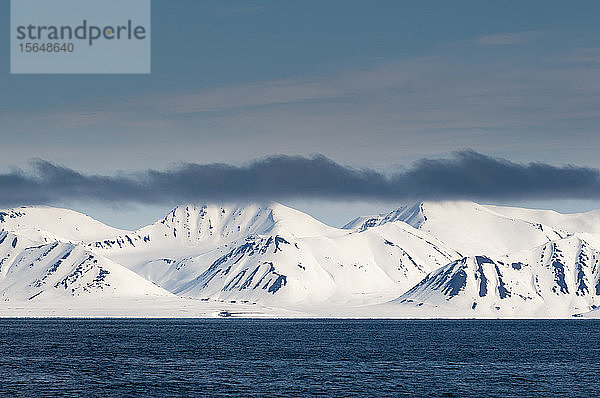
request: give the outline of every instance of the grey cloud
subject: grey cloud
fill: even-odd
[[[0,206],[12,206],[30,204],[49,204],[77,200],[111,203],[167,203],[211,201],[272,200],[303,198],[378,200],[393,201],[412,199],[472,199],[476,200],[573,198],[578,199],[596,199],[600,197],[600,170],[573,166],[558,167],[542,163],[523,164],[486,156],[470,150],[456,152],[450,159],[424,159],[415,163],[408,169],[388,175],[371,169],[360,169],[343,166],[321,155],[312,157],[274,156],[258,160],[243,166],[224,164],[185,164],[165,171],[151,170],[137,173],[114,175],[88,175],[41,160],[34,161],[32,173],[17,170],[0,175]]]

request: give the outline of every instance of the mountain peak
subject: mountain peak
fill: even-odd
[[[427,218],[424,212],[424,206],[426,202],[414,202],[416,203],[402,205],[388,213],[383,213],[378,215],[358,217],[347,224],[342,228],[346,229],[350,229],[358,231],[363,231],[369,228],[376,227],[391,222],[402,221],[418,229]]]
[[[127,232],[104,224],[86,215],[73,210],[44,206],[28,206],[23,207],[0,210],[0,228],[26,236],[36,241],[45,242],[59,240],[71,241],[75,242],[98,239],[102,237],[119,235]]]

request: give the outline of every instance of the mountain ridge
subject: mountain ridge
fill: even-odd
[[[180,205],[152,224],[130,231],[115,229],[74,211],[47,207],[25,207],[0,211],[1,234],[13,234],[21,251],[58,250],[50,247],[68,245],[81,256],[91,256],[98,264],[89,275],[98,275],[109,268],[122,277],[112,283],[142,286],[135,294],[175,295],[204,302],[237,302],[285,308],[363,308],[385,304],[391,314],[419,311],[432,314],[456,310],[468,316],[508,316],[517,314],[567,316],[592,310],[600,304],[599,258],[600,236],[595,233],[594,212],[571,215],[485,205],[464,201],[449,202],[418,202],[402,206],[390,213],[356,218],[341,228],[330,227],[304,213],[277,203]],[[28,299],[34,278],[24,270],[20,277],[29,283],[10,282],[21,289],[6,290],[5,297]],[[23,256],[29,267],[43,273],[53,264],[40,263],[32,256]],[[478,288],[485,278],[486,288],[483,296]],[[126,290],[115,287],[115,294],[125,295]],[[531,281],[536,279],[543,281],[537,289]],[[11,260],[0,255],[0,265]],[[49,293],[40,293],[39,298],[54,297]],[[512,268],[512,264],[521,264],[519,270]],[[74,270],[60,269],[67,275]],[[565,229],[575,225],[576,232]],[[19,246],[28,239],[27,247]],[[552,226],[538,222],[547,220]]]

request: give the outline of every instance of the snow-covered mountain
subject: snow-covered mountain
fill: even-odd
[[[84,296],[102,297],[163,296],[171,296],[168,292],[120,265],[86,250],[82,245],[58,241],[42,244],[3,230],[0,234],[0,301],[17,300],[21,301]]]
[[[586,213],[566,214],[562,214],[552,210],[540,210],[502,206],[485,205],[484,207],[499,214],[512,218],[520,219],[535,223],[546,225],[559,230],[569,231],[573,233],[577,232],[582,233],[600,234],[600,210],[594,210]]]
[[[428,272],[459,256],[452,249],[403,223],[360,233],[330,227],[301,212],[276,203],[263,205],[233,206],[229,205],[179,206],[158,222],[131,233],[89,243],[91,249],[128,267],[144,277],[177,294],[204,299],[259,301],[275,305],[324,302],[329,301],[365,303],[390,299],[405,291],[417,282]]]
[[[600,251],[576,236],[550,242],[523,253],[511,254],[494,259],[484,256],[465,257],[449,264],[431,273],[412,289],[395,300],[401,303],[411,303],[418,306],[427,305],[447,309],[454,308],[467,315],[494,314],[501,316],[542,316],[550,314],[565,316],[589,311],[600,306]]]
[[[303,213],[277,203],[234,205],[226,204],[188,205],[178,206],[157,222],[134,231],[115,229],[74,211],[44,207],[26,207],[0,211],[0,293],[5,300],[49,300],[53,297],[175,295],[205,302],[255,303],[291,309],[354,308],[386,304],[386,316],[401,316],[409,311],[411,316],[459,313],[468,316],[567,316],[588,311],[600,305],[600,227],[600,211],[570,216],[553,212],[491,206],[462,201],[458,202],[427,202],[405,205],[388,214],[357,218],[341,229],[328,226]]]
[[[452,202],[424,202],[409,206],[404,206],[388,214],[369,217],[359,217],[344,227],[360,231],[389,223],[404,222],[439,239],[465,256],[484,255],[493,256],[531,248],[553,240],[560,239],[569,236],[571,232],[553,228],[541,223],[519,218],[510,214],[502,214],[493,207],[483,206],[472,202],[460,201]]]
[[[41,206],[0,210],[0,228],[18,233],[35,241],[48,242],[59,240],[76,242],[100,239],[106,236],[117,235],[126,231],[110,227],[83,214],[71,210]]]

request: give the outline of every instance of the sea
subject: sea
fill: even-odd
[[[277,397],[330,396],[344,397],[600,397],[600,321],[590,320],[312,320],[246,319],[213,319],[0,319],[0,396],[101,397],[202,397],[206,396]]]

